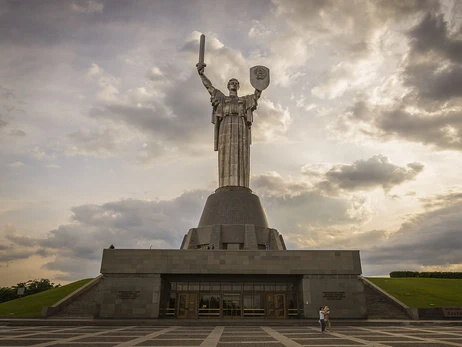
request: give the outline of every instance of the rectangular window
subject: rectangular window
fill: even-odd
[[[242,282],[232,282],[232,291],[242,291]]]
[[[275,286],[275,291],[287,291],[287,284],[285,283],[276,283]]]
[[[232,289],[232,283],[230,282],[224,282],[220,283],[222,284],[222,290],[225,291],[231,291]]]
[[[178,282],[177,285],[177,290],[180,291],[187,291],[188,289],[188,282]]]
[[[201,282],[200,285],[200,290],[203,291],[210,291],[211,287],[210,282]]]

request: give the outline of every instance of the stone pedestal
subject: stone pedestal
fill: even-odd
[[[285,244],[283,239],[276,229],[269,228],[266,216],[261,203],[259,197],[248,188],[228,186],[217,189],[214,194],[210,195],[207,200],[197,228],[192,228],[185,236],[180,249],[199,249],[213,245],[217,249],[234,249],[232,250],[244,249],[251,250],[266,249],[267,242],[270,250],[286,250]]]

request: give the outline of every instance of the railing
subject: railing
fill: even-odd
[[[208,318],[212,317],[219,318],[220,316],[220,309],[218,308],[201,308],[198,310],[198,314],[199,318]]]
[[[199,308],[198,311],[198,318],[220,318],[222,312],[228,311],[228,314],[230,311],[241,311],[241,308],[227,308],[223,309],[217,308]],[[243,309],[243,318],[265,318],[265,309],[250,308],[252,309]],[[303,317],[303,309],[288,309],[287,312],[289,318]],[[165,308],[165,317],[175,317],[175,308]],[[241,312],[237,315],[234,315],[235,312],[231,312],[233,313],[223,316],[230,317],[239,317]]]
[[[174,317],[175,315],[175,308],[166,308],[165,311],[165,315],[167,316]]]
[[[244,309],[244,317],[248,317],[263,318],[265,317],[265,309],[259,309],[254,308],[250,309]]]
[[[288,318],[303,318],[304,314],[304,313],[303,309],[299,309],[295,308],[296,309],[288,309]]]

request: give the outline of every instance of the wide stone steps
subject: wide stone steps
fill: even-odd
[[[368,315],[368,319],[388,319],[409,320],[411,319],[408,315],[398,308],[393,304],[383,295],[376,291],[368,285],[364,284],[364,290],[366,298],[366,302]]]

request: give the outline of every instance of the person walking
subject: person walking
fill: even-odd
[[[325,321],[325,317],[324,313],[323,308],[324,307],[320,306],[319,311],[319,320],[321,324],[321,333],[324,333],[325,331],[326,326]]]
[[[326,305],[323,310],[324,314],[324,318],[326,326],[326,329],[324,329],[328,332],[331,332],[330,313],[330,310],[328,306]]]

